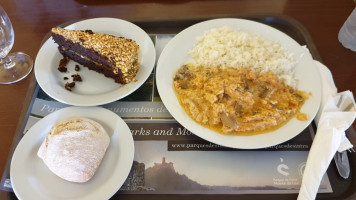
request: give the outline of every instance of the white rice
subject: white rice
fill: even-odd
[[[259,73],[272,72],[281,80],[285,83],[293,87],[296,85],[296,81],[294,77],[293,78],[295,62],[292,54],[287,52],[280,43],[266,39],[256,34],[252,34],[238,31],[230,27],[223,27],[209,30],[205,32],[204,35],[197,38],[198,43],[193,49],[189,51],[189,55],[193,58],[192,64],[207,67],[217,67],[250,68]]]

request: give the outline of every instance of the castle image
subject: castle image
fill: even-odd
[[[172,168],[173,170],[174,167],[172,162],[167,163],[165,157],[162,158],[162,163],[154,163],[154,167],[159,167],[168,168]]]

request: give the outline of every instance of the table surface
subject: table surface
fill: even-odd
[[[17,1],[9,0],[2,0],[1,5],[9,15],[15,31],[15,43],[11,52],[23,51],[35,59],[43,39],[52,27],[70,21],[98,17],[112,17],[124,19],[130,21],[161,20],[183,20],[193,18],[202,18],[221,17],[241,15],[283,15],[293,18],[302,24],[310,34],[323,62],[331,71],[339,91],[351,90],[356,95],[356,84],[354,80],[356,75],[356,53],[343,47],[337,39],[338,32],[345,21],[355,7],[355,2],[351,0],[316,0],[312,1],[306,0],[229,0],[204,1],[182,0],[177,1],[159,0],[112,0],[100,1],[92,0],[88,1],[78,0],[59,1],[55,0],[40,1],[36,0]],[[28,94],[36,83],[33,71],[29,76],[20,82],[9,85],[0,85],[1,100],[0,107],[0,171],[3,172],[10,152],[14,136],[20,127],[18,125],[25,115],[22,111],[27,109]],[[5,192],[0,192],[0,198],[5,195]]]

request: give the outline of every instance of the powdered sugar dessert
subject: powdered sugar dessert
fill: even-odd
[[[105,154],[107,148],[110,142],[110,138],[104,128],[97,122],[87,118],[79,117],[75,117],[69,118],[60,121],[53,126],[40,147],[37,154],[44,162],[51,171],[58,176],[68,181],[75,182],[85,182],[91,179],[97,170]]]

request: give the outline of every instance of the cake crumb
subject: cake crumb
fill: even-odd
[[[67,70],[66,66],[59,66],[58,69],[60,72],[67,72]]]
[[[65,77],[62,79],[67,80],[68,80],[68,77]]]
[[[65,89],[69,90],[67,91],[72,91],[72,89],[75,85],[75,82],[70,82],[72,83],[67,82],[65,85]]]
[[[73,81],[83,82],[82,81],[82,79],[80,75],[79,74],[75,74],[70,77],[73,77]]]
[[[80,69],[79,65],[75,65],[75,71],[79,71]]]
[[[60,60],[58,70],[61,72],[67,72],[67,68],[66,66],[68,63],[70,59],[68,57],[64,57]]]

